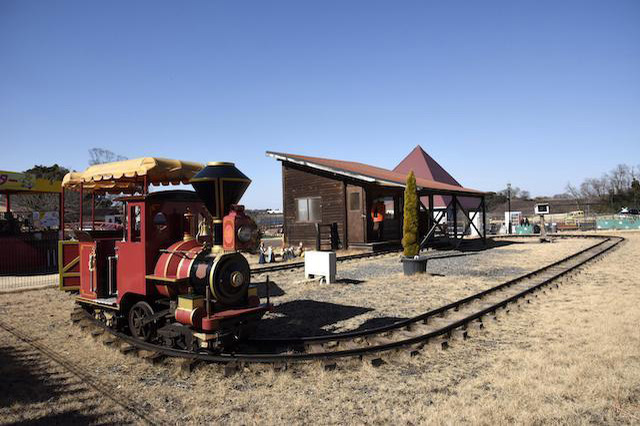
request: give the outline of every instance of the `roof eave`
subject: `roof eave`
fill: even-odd
[[[332,173],[341,175],[369,183],[376,183],[381,185],[404,188],[406,184],[387,180],[375,178],[341,169],[336,167],[328,167],[314,162],[303,160],[289,156],[285,154],[271,151],[266,151],[266,155],[280,161],[284,161]],[[429,192],[440,195],[449,195],[477,197],[485,196],[485,193],[480,191],[465,191],[465,187],[461,187],[462,190],[452,189],[441,189],[427,188],[417,185],[418,191],[426,191],[425,194]]]
[[[396,182],[383,180],[360,174],[334,167],[329,167],[316,163],[295,158],[279,153],[268,151],[267,150],[266,155],[280,161],[284,161],[312,168],[325,171],[331,173],[338,174],[369,183],[375,183],[383,185],[401,187],[405,186]]]

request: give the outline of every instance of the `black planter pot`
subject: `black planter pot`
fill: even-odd
[[[404,275],[410,276],[415,274],[426,273],[427,257],[422,256],[417,258],[403,257],[401,259],[403,266]]]

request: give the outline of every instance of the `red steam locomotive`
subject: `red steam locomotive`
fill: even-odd
[[[84,226],[81,211],[78,229],[74,231],[75,239],[61,243],[61,286],[78,289],[77,303],[97,318],[115,329],[126,330],[137,339],[189,350],[205,349],[216,350],[249,334],[259,320],[271,307],[267,304],[261,304],[256,287],[250,284],[251,273],[247,260],[239,251],[255,246],[257,226],[245,213],[243,206],[236,205],[251,181],[231,163],[210,163],[206,165],[154,158],[144,158],[92,166],[82,173],[70,173],[64,178],[63,187],[93,194],[108,193],[129,194],[116,199],[124,204],[124,223],[121,231],[100,231]],[[190,183],[196,191],[178,190],[147,192],[150,184],[171,184]]]

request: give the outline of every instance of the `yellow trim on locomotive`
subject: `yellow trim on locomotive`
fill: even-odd
[[[248,289],[248,297],[258,297],[258,287],[253,285],[250,285]]]
[[[71,261],[68,265],[64,265],[64,245],[78,245],[78,241],[62,241],[62,240],[58,242],[58,251],[59,289],[63,291],[73,291],[81,289],[79,285],[69,286],[64,286],[64,279],[68,277],[80,277],[80,272],[66,272],[70,269],[78,263],[79,263],[80,257],[79,255]]]
[[[178,295],[178,309],[190,310],[194,310],[198,308],[205,308],[205,302],[204,297],[200,295],[190,294],[184,295]]]

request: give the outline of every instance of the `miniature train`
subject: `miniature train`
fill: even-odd
[[[163,163],[155,162],[144,175],[144,184],[136,191],[143,194],[123,196],[116,199],[124,204],[124,231],[105,232],[75,231],[78,246],[79,294],[75,301],[95,317],[114,329],[127,331],[136,339],[186,350],[219,350],[251,333],[256,324],[271,306],[260,302],[256,286],[251,285],[251,272],[247,260],[239,251],[256,246],[257,226],[244,212],[243,206],[236,205],[251,181],[231,163],[211,163],[187,179],[196,191],[176,190],[148,192],[146,186],[157,176],[157,182],[166,184],[166,173],[160,173]],[[118,187],[118,183],[126,182],[126,172],[120,178],[116,172],[103,181],[90,168],[85,173],[65,178],[65,186],[96,191]],[[119,169],[133,166],[126,162],[149,162],[149,158],[101,165],[99,171],[104,178],[104,168]],[[183,173],[178,182],[190,176]]]

